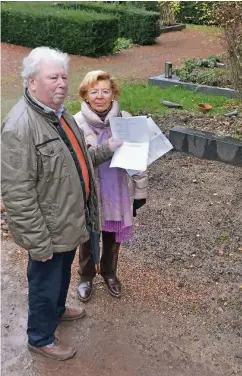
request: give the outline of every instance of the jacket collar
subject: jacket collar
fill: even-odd
[[[31,97],[27,89],[26,89],[24,93],[24,98],[26,102],[32,109],[40,114],[48,120],[54,123],[58,123],[59,121],[59,120],[54,110],[51,110],[48,112],[42,107],[40,103],[34,100],[35,99]]]

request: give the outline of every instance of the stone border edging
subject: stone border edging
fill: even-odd
[[[214,133],[202,131],[196,129],[184,127],[175,127],[169,130],[169,139],[173,146],[176,151],[180,151],[190,153],[196,157],[208,159],[222,162],[242,167],[242,141],[235,139],[231,137],[214,135]]]
[[[156,76],[152,76],[148,78],[148,84],[159,86],[159,87],[164,88],[170,87],[176,85],[183,87],[185,89],[192,90],[198,92],[217,95],[220,96],[227,96],[233,98],[235,98],[239,96],[238,92],[236,90],[227,88],[223,88],[205,85],[195,84],[187,82],[183,82],[179,80],[179,77],[175,76],[174,75],[171,79],[165,78],[164,74]]]
[[[167,26],[161,26],[160,31],[162,33],[164,33],[174,31],[178,31],[182,30],[186,28],[186,24],[175,24],[177,25]]]

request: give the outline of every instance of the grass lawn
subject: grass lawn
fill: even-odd
[[[186,24],[186,28],[189,29],[201,31],[211,34],[216,35],[222,35],[223,33],[223,29],[219,27],[213,26],[202,25]]]
[[[203,94],[190,91],[177,86],[166,89],[162,89],[158,87],[146,84],[136,83],[128,83],[126,82],[121,85],[121,94],[120,101],[121,109],[129,112],[132,114],[142,113],[161,114],[166,114],[174,112],[179,112],[184,111],[181,109],[170,109],[161,104],[161,100],[166,100],[178,103],[182,105],[184,110],[189,111],[194,113],[199,112],[197,105],[199,103],[211,103],[212,109],[208,114],[215,115],[223,114],[231,110],[239,107],[240,100],[236,99],[231,99],[223,96],[219,96]],[[67,101],[65,105],[73,115],[80,110],[80,102],[76,101]]]

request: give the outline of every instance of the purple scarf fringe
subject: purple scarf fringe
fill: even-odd
[[[124,222],[122,221],[109,221],[105,220],[103,230],[107,232],[115,232],[115,239],[117,243],[121,243],[130,239],[133,235],[133,226],[123,227],[124,226]]]

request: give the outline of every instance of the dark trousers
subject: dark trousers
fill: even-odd
[[[118,257],[120,247],[120,243],[115,242],[115,233],[111,232],[107,232],[103,231],[102,234],[102,254],[100,264],[100,274],[105,278],[111,278],[116,276]],[[81,277],[81,281],[90,281],[96,276],[95,266],[92,255],[90,246],[90,242],[89,240],[83,244],[79,248],[79,273]]]
[[[65,311],[65,304],[71,277],[71,266],[74,259],[76,250],[73,251],[54,254],[52,259],[45,262],[37,261],[33,260],[29,257],[27,273],[29,288],[29,301],[28,324],[27,332],[29,344],[40,347],[41,346],[45,346],[54,342],[55,338],[54,334],[59,322],[59,318]]]

